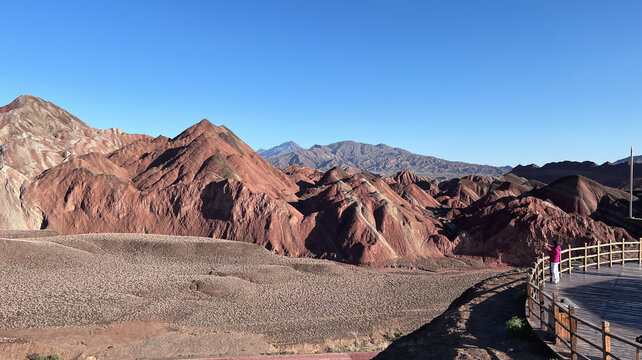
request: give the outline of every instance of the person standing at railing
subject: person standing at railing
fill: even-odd
[[[559,267],[561,256],[561,248],[558,244],[558,240],[554,240],[553,245],[549,244],[545,244],[548,248],[549,246],[550,268],[551,268],[552,280],[553,283],[558,284],[560,281]]]

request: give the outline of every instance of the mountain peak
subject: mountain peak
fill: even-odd
[[[190,138],[194,138],[206,132],[214,132],[218,133],[220,128],[212,123],[206,119],[202,119],[202,120],[186,129],[174,138],[175,139]]]
[[[32,95],[21,95],[11,102],[11,103],[0,108],[0,128],[4,127],[12,124],[14,129],[8,132],[27,132],[35,134],[44,132],[54,135],[69,131],[90,129],[90,127],[79,119],[63,109],[52,103]]]
[[[13,101],[30,102],[28,101],[34,102],[45,103],[46,101],[36,96],[28,94],[23,94],[19,96]]]
[[[266,158],[281,156],[289,154],[294,152],[303,148],[296,143],[292,141],[288,141],[281,144],[271,148],[267,150],[263,149],[256,150],[261,157]]]
[[[46,101],[36,96],[23,94],[14,99],[12,102],[7,105],[0,107],[0,114],[9,112],[10,111],[26,107],[40,106],[44,106],[48,103]]]

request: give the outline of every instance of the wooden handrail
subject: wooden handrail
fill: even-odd
[[[638,354],[642,349],[642,345],[629,340],[611,332],[609,323],[604,321],[599,325],[594,324],[582,318],[577,312],[575,308],[559,302],[557,294],[549,295],[544,291],[545,287],[548,259],[543,257],[536,260],[530,273],[527,285],[527,296],[526,305],[528,309],[528,315],[534,317],[540,321],[540,330],[545,331],[552,331],[557,344],[565,345],[570,351],[572,360],[576,360],[578,356],[584,359],[589,359],[588,355],[577,352],[577,343],[578,339],[590,345],[600,351],[604,360],[619,360],[620,358],[611,353],[611,340],[615,340],[635,348]],[[567,263],[568,267],[560,267],[560,272],[568,272],[571,276],[573,269],[586,269],[591,266],[597,266],[598,270],[601,264],[608,264],[613,267],[613,262],[619,263],[623,265],[627,262],[636,261],[642,265],[642,237],[636,242],[613,242],[591,245],[585,243],[583,247],[574,248],[570,247],[560,252],[560,264]],[[600,334],[602,338],[601,344],[596,344],[578,333],[577,327],[579,323]],[[570,334],[570,342],[560,336],[561,328]],[[570,323],[568,327],[561,319],[562,312],[567,315]],[[582,249],[583,255],[573,257],[573,251],[580,252]],[[553,321],[544,322],[545,312],[550,320],[553,315]],[[539,315],[535,311],[535,304],[539,305]],[[626,256],[633,253],[637,253],[636,257]],[[601,252],[602,248],[607,248],[608,252]],[[574,260],[581,260],[574,265]],[[608,259],[601,258],[608,255]],[[550,303],[550,308],[545,305]]]

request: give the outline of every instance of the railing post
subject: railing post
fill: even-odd
[[[599,271],[600,267],[601,257],[600,253],[601,249],[601,245],[598,240],[597,245],[597,268]]]
[[[585,241],[584,246],[584,270],[586,273],[587,269],[587,261],[588,251],[587,244]]]
[[[575,306],[569,305],[569,313],[570,333],[571,355],[571,360],[578,360],[577,351],[577,344],[578,340],[576,336],[577,332],[577,320],[573,318],[576,315],[575,310]]]
[[[621,262],[623,266],[625,263],[625,240],[623,237],[622,241],[621,256],[622,257]]]
[[[612,239],[609,239],[609,267],[611,267],[613,266],[612,255],[613,251],[612,246]]]
[[[533,307],[533,303],[532,296],[533,292],[531,287],[531,283],[529,281],[527,284],[527,298],[528,308],[528,312],[527,316],[530,318],[532,313]]]
[[[539,297],[540,317],[540,329],[544,331],[546,330],[546,326],[544,321],[545,311],[546,313],[544,306],[545,298],[543,294],[544,289],[543,282],[544,284],[543,280],[539,285]]]
[[[552,320],[553,318],[552,325],[554,336],[555,345],[559,343],[558,337],[560,333],[559,327],[560,329],[559,322],[560,318],[559,313],[559,309],[557,305],[558,301],[559,301],[559,297],[557,293],[553,293],[553,301],[552,305],[553,315]]]
[[[568,261],[569,267],[568,272],[570,276],[572,272],[572,250],[570,243],[568,246]]]
[[[542,259],[542,263],[541,261],[542,267],[542,279],[541,277],[542,284],[542,288],[546,287],[545,286],[546,277],[545,276],[545,258],[543,255]]]
[[[611,360],[610,351],[611,353],[610,335],[609,337],[610,331],[610,323],[606,321],[602,321],[602,341],[603,359],[606,360]]]
[[[639,244],[639,264],[642,264],[642,238],[640,238],[639,241],[638,246]]]

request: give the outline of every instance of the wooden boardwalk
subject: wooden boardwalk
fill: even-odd
[[[559,284],[546,283],[545,292],[549,294],[557,293],[561,301],[566,302],[570,301],[577,306],[577,313],[584,319],[597,325],[601,325],[602,320],[610,322],[611,326],[611,332],[633,341],[638,336],[642,335],[642,266],[637,263],[628,263],[624,265],[602,266],[599,270],[592,266],[587,272],[574,269],[571,275],[567,273],[561,274],[561,280]],[[612,353],[620,359],[635,359],[635,349],[622,343],[615,339],[611,339]],[[583,341],[578,340],[579,353],[587,354],[590,359],[603,359],[601,352]],[[580,323],[578,327],[579,334],[598,344],[602,343],[601,334]]]

